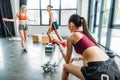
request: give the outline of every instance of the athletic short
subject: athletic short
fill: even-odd
[[[56,21],[52,23],[52,29],[54,30],[59,28],[59,27]]]
[[[83,75],[86,80],[120,80],[120,72],[117,65],[113,59],[108,59],[110,60],[97,62],[92,62],[88,63],[88,67],[85,67],[85,66],[81,68],[81,71]]]
[[[23,25],[19,24],[19,30],[28,30],[28,28],[27,24]]]

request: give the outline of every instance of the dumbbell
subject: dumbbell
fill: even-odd
[[[66,42],[64,41],[59,41],[55,39],[53,39],[52,42],[52,44],[60,44],[64,47],[66,47]]]

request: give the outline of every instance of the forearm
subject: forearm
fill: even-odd
[[[35,21],[37,20],[32,20],[28,19],[28,21]]]
[[[16,20],[14,19],[6,19],[6,21],[13,22]]]
[[[65,62],[68,63],[66,56],[64,52],[65,51],[61,51],[62,56]]]
[[[65,53],[64,50],[60,50],[60,51],[65,62],[65,63],[69,64],[67,63],[70,63],[70,60]]]

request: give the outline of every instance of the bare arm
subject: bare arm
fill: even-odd
[[[16,14],[16,16],[12,19],[7,19],[7,17],[5,21],[13,22],[16,21],[16,20],[18,16],[18,14]]]
[[[67,41],[67,48],[66,55],[64,51],[61,51],[63,57],[66,63],[70,63],[71,58],[72,54],[72,42],[70,38],[68,38]]]
[[[37,20],[32,20],[28,18],[28,17],[27,15],[27,20],[30,21],[35,21]]]
[[[74,61],[84,60],[85,59],[81,56],[80,56],[76,58],[71,58],[70,63],[72,63]]]
[[[50,26],[52,26],[53,20],[53,16],[52,18],[53,14],[50,10],[49,14],[50,18]]]

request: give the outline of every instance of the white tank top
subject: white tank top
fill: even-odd
[[[52,18],[54,23],[56,20],[56,18],[53,12],[51,13],[53,13]]]

